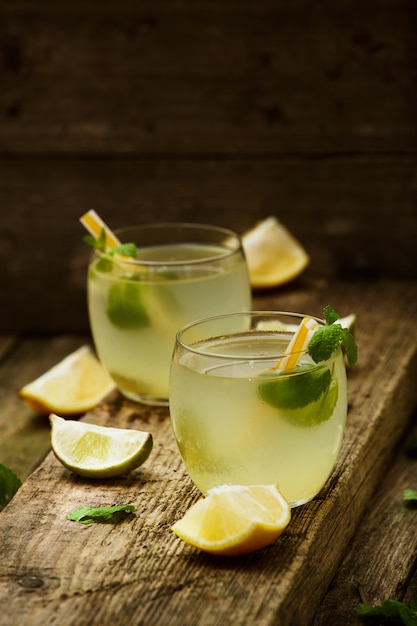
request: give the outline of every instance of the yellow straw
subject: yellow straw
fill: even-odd
[[[95,239],[99,238],[101,234],[103,229],[105,230],[106,242],[106,246],[109,248],[113,248],[122,244],[120,241],[108,227],[94,210],[90,210],[81,217],[80,221],[88,231]]]
[[[302,353],[307,347],[312,335],[319,325],[312,317],[304,317],[302,320],[295,334],[294,334],[285,351],[285,355],[279,359],[273,370],[284,371],[292,370],[296,365]]]

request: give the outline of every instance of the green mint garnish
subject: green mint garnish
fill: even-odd
[[[347,328],[343,328],[340,324],[335,323],[340,317],[332,308],[329,304],[323,309],[326,325],[318,328],[313,335],[308,345],[308,352],[314,362],[318,363],[329,359],[341,344],[346,354],[347,360],[350,367],[354,366],[357,360],[357,346],[353,336]]]
[[[135,259],[137,258],[137,248],[136,244],[132,243],[125,243],[113,248],[107,252],[111,256],[115,256],[113,255],[118,254],[125,257],[129,257]]]
[[[6,506],[10,501],[16,493],[22,484],[21,481],[15,473],[10,469],[4,465],[0,464],[0,510]]]
[[[150,318],[144,307],[140,298],[140,288],[138,284],[132,283],[127,281],[117,283],[111,286],[109,293],[106,312],[111,322],[117,327],[123,329],[130,329],[145,326],[150,324]]]
[[[137,246],[133,243],[125,243],[110,249],[107,248],[106,243],[106,232],[104,228],[101,231],[100,236],[96,239],[90,235],[86,235],[83,239],[85,243],[96,250],[101,251],[103,254],[102,258],[98,261],[96,266],[97,270],[105,272],[111,271],[112,267],[112,260],[115,255],[120,255],[129,258],[137,259]]]
[[[403,500],[406,502],[412,502],[416,504],[417,504],[417,490],[411,489],[412,488],[407,488],[403,490]]]
[[[106,312],[111,322],[117,327],[123,329],[129,329],[144,326],[150,323],[149,317],[140,299],[140,292],[138,286],[128,282],[129,279],[135,280],[139,279],[134,275],[130,275],[118,277],[119,282],[110,286]],[[116,260],[114,258],[116,254],[130,259],[137,259],[137,246],[133,243],[124,243],[108,250],[106,244],[106,232],[104,228],[101,231],[100,236],[96,239],[90,235],[84,236],[84,241],[96,250],[103,252],[93,268],[97,271],[110,273],[113,269]]]
[[[90,235],[86,235],[83,239],[84,242],[91,247],[95,249],[100,250],[104,252],[106,251],[106,232],[104,228],[101,231],[100,235],[96,240],[94,237]]]
[[[388,599],[384,601],[380,606],[372,606],[365,603],[360,603],[356,608],[356,612],[360,615],[370,619],[369,623],[376,624],[374,623],[389,625],[417,626],[417,602],[408,605],[400,601]],[[373,621],[375,617],[379,618],[377,622]]]
[[[330,325],[334,323],[339,319],[340,319],[340,315],[334,311],[334,310],[330,305],[326,305],[323,310],[324,317],[327,325]]]
[[[67,515],[67,520],[78,522],[83,524],[100,523],[117,523],[129,516],[135,511],[135,507],[132,505],[115,505],[108,507],[84,507],[74,510]]]

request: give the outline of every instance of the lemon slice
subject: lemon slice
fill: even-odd
[[[248,486],[224,485],[210,489],[207,496],[194,504],[179,521],[172,526],[172,531],[185,542],[206,552],[219,555],[237,556],[257,550],[274,542],[282,533],[290,521],[290,506],[274,485],[254,485]]]
[[[347,329],[353,332],[355,327],[356,321],[356,314],[352,313],[344,317],[342,317],[336,320],[335,324],[340,324],[342,327]]]
[[[308,255],[302,246],[293,236],[275,217],[271,216],[257,224],[242,235],[242,242],[246,257],[252,288],[266,288],[281,285],[295,278],[306,268],[310,260]]]
[[[52,412],[61,415],[78,415],[94,408],[111,390],[115,388],[115,384],[89,347],[82,346],[35,380],[26,385],[19,390],[19,395],[31,409],[39,413],[47,415]]]
[[[51,428],[51,445],[56,458],[66,467],[74,473],[82,476],[99,478],[115,476],[129,472],[143,464],[150,455],[153,445],[152,433],[135,430],[100,426],[92,424],[65,419],[54,414],[50,414]]]

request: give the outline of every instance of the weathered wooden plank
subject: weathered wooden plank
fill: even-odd
[[[46,417],[38,415],[28,408],[18,396],[18,390],[24,385],[32,381],[73,351],[80,346],[90,342],[89,337],[77,335],[63,335],[58,337],[38,336],[27,337],[19,340],[15,339],[13,346],[8,352],[7,357],[0,362],[0,462],[13,470],[23,481],[50,449],[50,435],[49,422]]]
[[[415,152],[416,122],[414,113],[416,100],[413,0],[373,0],[353,6],[349,0],[319,3],[266,0],[259,2],[222,0],[169,2],[162,0],[104,2],[100,0],[51,3],[46,0],[3,0],[0,12],[0,41],[2,49],[0,108],[0,151],[10,153],[105,153],[188,154],[192,153],[317,154],[356,152]]]
[[[332,618],[336,613],[339,623],[359,626],[364,623],[355,612],[358,603],[363,601],[361,594],[365,596],[366,602],[374,606],[382,604],[387,599],[401,600],[410,604],[415,602],[417,567],[415,556],[417,552],[417,512],[415,507],[407,506],[403,500],[403,490],[407,488],[417,489],[416,460],[408,458],[405,452],[407,445],[401,448],[394,464],[371,500],[367,509],[367,513],[361,522],[334,580],[322,602],[315,617],[314,626],[327,626],[333,622]],[[408,443],[417,437],[417,427],[406,439]]]
[[[0,335],[0,359],[3,359],[2,360],[6,358],[8,353],[12,348],[17,339],[18,338],[14,335],[10,335],[2,334],[4,335]]]
[[[283,624],[287,626],[310,623],[372,495],[390,466],[397,446],[408,427],[412,408],[416,405],[415,373],[417,369],[416,286],[382,282],[378,285],[323,284],[315,290],[263,298],[262,305],[286,308],[318,313],[323,303],[331,302],[343,314],[354,309],[358,316],[357,333],[360,359],[357,368],[349,373],[350,411],[344,444],[335,470],[324,490],[314,501],[294,511],[293,518],[285,534],[274,545],[263,551],[237,560],[212,559],[179,542],[168,529],[199,495],[184,472],[174,443],[167,411],[121,402],[119,397],[90,414],[87,418],[103,424],[147,428],[154,434],[155,449],[147,465],[125,478],[94,482],[74,477],[49,456],[0,515],[0,530],[4,538],[0,566],[0,600],[20,623],[29,617],[33,626],[55,620],[61,624],[81,626],[108,623],[179,624],[190,623],[198,612],[200,624],[250,625]],[[76,506],[109,504],[131,502],[139,507],[135,518],[118,526],[81,526],[65,520],[66,513]],[[0,614],[0,623],[5,624],[4,612]]]
[[[150,221],[204,221],[232,227],[242,232],[270,214],[276,214],[303,244],[311,256],[311,264],[301,280],[310,284],[314,278],[384,277],[417,279],[417,217],[416,210],[417,168],[414,162],[327,161],[304,162],[271,160],[266,162],[246,160],[227,161],[113,160],[24,160],[1,161],[0,206],[8,209],[0,211],[0,265],[5,268],[1,278],[0,303],[0,330],[88,331],[85,280],[89,253],[82,239],[84,231],[79,222],[80,214],[94,207],[112,227]]]

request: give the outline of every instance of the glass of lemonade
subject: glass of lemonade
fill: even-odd
[[[136,259],[117,256],[111,257],[96,249],[92,254],[88,274],[88,305],[91,328],[96,349],[100,359],[123,394],[130,399],[150,404],[167,405],[170,362],[177,330],[190,321],[210,315],[250,309],[251,295],[247,266],[240,238],[236,233],[223,228],[205,225],[182,223],[163,223],[138,226],[115,231],[122,243],[136,243],[138,253]]]
[[[170,384],[170,410],[173,429],[180,453],[190,476],[199,489],[205,494],[213,487],[225,484],[275,484],[293,508],[311,500],[324,485],[332,471],[341,445],[347,414],[347,390],[345,365],[341,347],[327,361],[315,364],[306,350],[299,353],[296,366],[284,374],[275,369],[304,316],[296,314],[279,312],[244,312],[198,320],[186,326],[178,332],[171,365]]]

